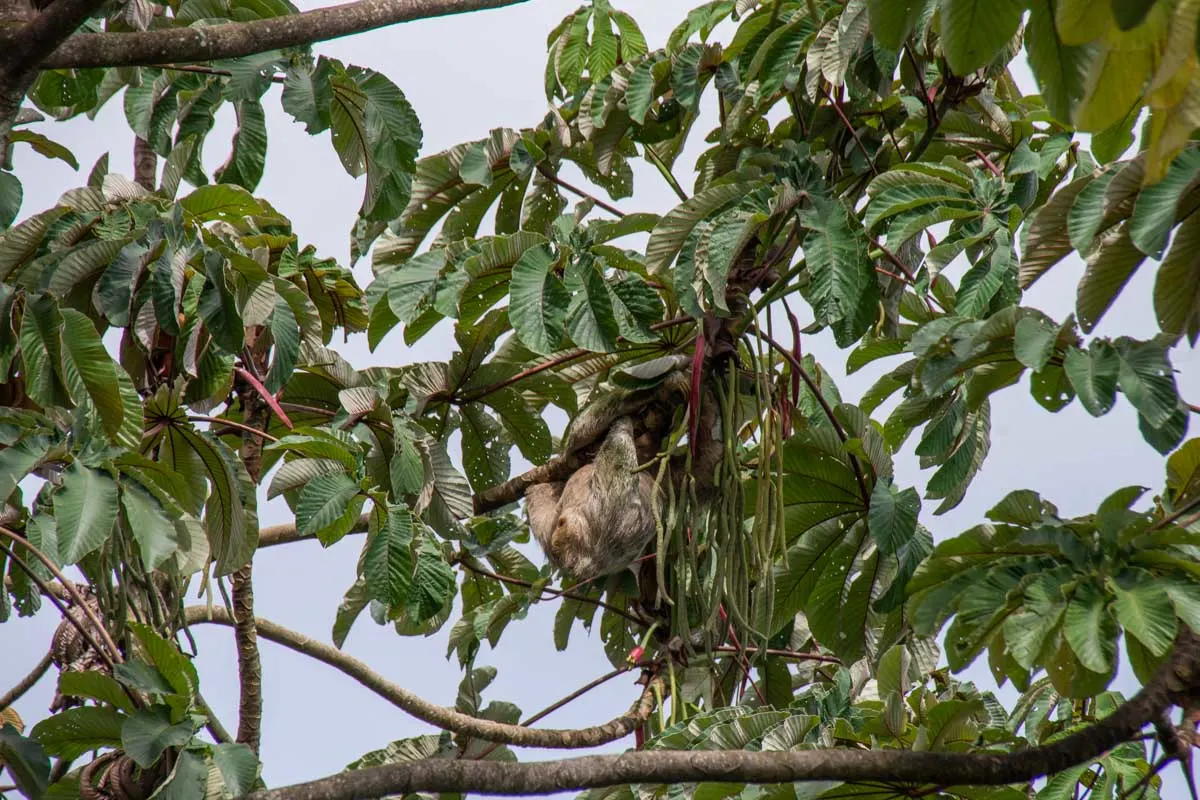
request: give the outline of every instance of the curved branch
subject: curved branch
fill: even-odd
[[[251,800],[360,800],[425,791],[525,795],[631,784],[654,784],[708,781],[770,783],[823,780],[896,782],[943,786],[1020,784],[1083,763],[1132,738],[1164,710],[1184,702],[1200,688],[1200,641],[1188,631],[1177,639],[1175,653],[1141,692],[1097,724],[1043,746],[1004,753],[962,753],[922,751],[833,749],[779,752],[723,751],[634,751],[617,755],[581,757],[547,762],[518,763],[436,760],[397,763],[339,774],[311,782],[250,794]]]
[[[2,50],[3,54],[0,58],[0,82],[7,84],[14,78],[34,69],[96,11],[102,4],[103,0],[57,0],[15,32],[15,38]]]
[[[473,499],[474,514],[480,515],[493,511],[515,502],[523,497],[526,489],[536,484],[565,480],[581,466],[575,455],[565,457],[556,456],[536,467],[503,483],[476,494]]]
[[[654,708],[655,698],[651,685],[647,685],[638,699],[624,714],[601,725],[580,729],[534,729],[477,718],[432,703],[381,676],[364,663],[333,647],[264,619],[255,618],[258,636],[322,662],[342,672],[409,714],[441,729],[489,741],[518,746],[560,749],[576,749],[594,747],[623,738],[644,722]],[[225,608],[195,606],[184,609],[187,624],[212,623],[233,627],[235,621]]]
[[[264,52],[339,38],[409,21],[514,5],[526,0],[360,0],[353,2],[280,17],[202,27],[174,28],[134,32],[78,34],[69,38],[40,63],[43,69],[152,65],[167,62],[202,62],[243,57]],[[0,36],[0,50],[13,45]]]
[[[49,651],[36,666],[10,690],[0,697],[0,711],[12,705],[41,679],[53,664],[53,654]]]

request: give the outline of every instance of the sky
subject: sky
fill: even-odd
[[[315,52],[382,71],[402,89],[422,120],[425,155],[486,135],[491,128],[535,125],[547,109],[542,80],[547,34],[579,0],[534,0],[504,9],[409,23],[315,46]],[[931,517],[932,501],[921,518],[939,541],[978,523],[990,507],[1011,490],[1031,487],[1056,504],[1064,516],[1089,513],[1114,489],[1137,483],[1158,492],[1163,482],[1164,460],[1139,437],[1135,414],[1123,397],[1106,417],[1094,420],[1076,403],[1053,415],[1031,400],[1027,378],[993,398],[991,452],[963,504],[945,516]],[[329,667],[262,641],[264,696],[262,751],[265,781],[274,786],[325,776],[389,741],[434,731]],[[256,191],[290,219],[301,240],[348,264],[348,234],[361,201],[363,184],[345,174],[325,133],[312,138],[279,107],[277,86],[265,100],[270,141],[265,176]],[[550,632],[556,603],[545,601],[507,629],[496,651],[483,647],[476,664],[496,666],[499,675],[483,696],[516,702],[527,717],[610,669],[598,636],[576,629],[567,652],[555,652]],[[328,550],[308,541],[260,552],[254,561],[257,614],[327,642],[338,603],[354,579],[361,537],[349,537]],[[92,162],[109,151],[112,172],[132,173],[132,139],[118,100],[109,103],[94,122],[84,119],[34,126],[75,151],[81,171],[21,150],[15,165],[27,191],[20,218],[53,205],[62,192],[83,183]],[[445,659],[448,625],[431,638],[399,638],[390,627],[376,627],[364,613],[344,648],[389,678],[434,702],[452,706],[461,674],[456,661]],[[232,630],[214,626],[196,626],[202,692],[226,727],[237,726],[237,682]],[[17,682],[45,653],[57,619],[48,604],[35,619],[13,619],[0,628],[0,692]],[[1157,332],[1151,302],[1154,269],[1149,263],[1136,274],[1096,333],[1148,337]],[[631,675],[608,683],[539,723],[561,729],[605,722],[628,706],[638,693]],[[454,341],[442,331],[407,349],[397,330],[371,354],[362,336],[336,347],[357,367],[447,358]],[[1061,319],[1071,312],[1082,263],[1075,258],[1053,269],[1027,294],[1025,302]],[[844,398],[853,403],[894,360],[844,376],[845,355],[826,334],[805,338],[804,345],[837,380]],[[654,49],[695,4],[694,0],[624,0],[615,4],[636,18]],[[635,168],[635,195],[616,204],[624,211],[666,212],[678,201],[653,170]],[[1187,345],[1173,352],[1181,392],[1188,401],[1200,400],[1200,363]],[[14,706],[28,722],[43,718],[53,693],[53,678],[48,676]],[[224,161],[233,124],[228,112],[210,137],[204,158],[211,169]],[[896,483],[923,487],[930,474],[920,470],[910,444],[896,459]],[[688,171],[714,118],[698,126],[675,171],[686,188],[692,184]],[[292,520],[281,500],[261,506],[262,525]],[[993,685],[982,659],[964,674],[984,687]],[[1132,694],[1138,684],[1125,667],[1113,687]],[[361,286],[370,281],[369,258],[354,267]],[[1023,87],[1033,86],[1026,66],[1014,68]],[[523,760],[557,757],[554,752],[522,752]],[[627,739],[604,748],[615,753],[632,745]],[[1014,694],[1007,688],[999,696],[1010,704]]]

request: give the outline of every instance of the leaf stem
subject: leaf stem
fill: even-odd
[[[626,214],[614,206],[602,200],[588,192],[573,185],[562,179],[551,170],[543,164],[539,164],[537,168],[538,172],[549,181],[566,190],[584,199],[592,201],[596,206],[619,218],[623,218]]]

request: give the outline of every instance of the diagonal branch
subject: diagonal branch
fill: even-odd
[[[202,62],[243,57],[264,52],[339,38],[409,21],[514,5],[526,0],[360,0],[353,2],[280,17],[202,27],[159,29],[147,31],[76,35],[68,39],[40,63],[43,68],[113,67],[188,62]],[[13,45],[0,36],[0,51]]]
[[[655,706],[654,680],[645,687],[637,701],[623,714],[604,724],[582,729],[533,729],[517,725],[499,723],[467,715],[430,702],[381,676],[364,663],[333,647],[264,619],[255,618],[258,636],[322,662],[342,672],[409,714],[439,728],[481,739],[518,746],[564,749],[579,749],[599,746],[625,737],[645,721]],[[187,624],[212,623],[233,627],[234,620],[227,610],[217,607],[192,606],[184,610]]]
[[[53,653],[48,652],[29,673],[10,690],[4,694],[0,696],[0,711],[12,705],[41,679],[53,664]]]
[[[828,780],[853,782],[874,781],[943,786],[1022,784],[1090,760],[1134,737],[1166,709],[1188,701],[1200,685],[1200,640],[1188,630],[1177,639],[1174,654],[1144,689],[1109,716],[1091,726],[1043,746],[1009,752],[967,753],[898,750],[832,749],[778,752],[734,750],[690,751],[635,751],[616,755],[580,757],[556,761],[519,763],[431,760],[389,764],[250,795],[251,800],[359,800],[424,791],[525,795],[631,784],[688,783],[702,781],[765,783]]]
[[[103,0],[56,0],[24,26],[10,34],[11,41],[0,47],[0,83],[8,85],[15,79],[34,69],[96,11],[103,4]]]

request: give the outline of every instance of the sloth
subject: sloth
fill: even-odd
[[[525,496],[531,531],[553,565],[581,582],[619,572],[633,563],[656,533],[655,481],[648,473],[638,471],[639,457],[632,419],[624,415],[612,423],[592,462],[581,467],[565,481],[533,485],[526,490]]]

